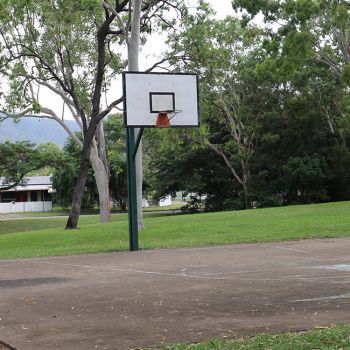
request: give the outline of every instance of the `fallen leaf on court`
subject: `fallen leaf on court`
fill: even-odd
[[[25,302],[33,304],[37,304],[37,303],[34,298],[27,298],[26,297]]]

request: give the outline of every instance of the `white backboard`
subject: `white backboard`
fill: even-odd
[[[199,125],[198,88],[198,78],[196,74],[179,73],[156,73],[124,72],[123,77],[124,105],[124,113],[125,125],[129,127],[155,127],[156,125],[159,112],[168,112],[171,127],[194,127]]]

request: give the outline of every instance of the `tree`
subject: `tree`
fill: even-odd
[[[85,0],[75,1],[39,1],[34,0],[23,2],[7,2],[3,7],[0,20],[1,48],[1,73],[8,78],[10,88],[6,96],[6,116],[21,117],[32,111],[43,114],[59,122],[82,149],[80,172],[73,197],[73,202],[67,228],[73,228],[77,225],[81,200],[90,158],[97,174],[96,178],[100,196],[101,217],[104,222],[109,219],[109,196],[106,182],[108,168],[103,150],[103,137],[99,122],[122,98],[112,101],[104,110],[100,110],[101,96],[111,76],[122,69],[124,65],[119,55],[115,55],[107,48],[117,40],[109,37],[110,24],[115,16],[104,17],[101,5],[94,1]],[[83,135],[83,143],[79,140],[64,122],[64,113],[61,118],[53,109],[46,105],[38,91],[39,87],[48,89],[61,99],[64,107],[69,110],[81,128]],[[96,138],[95,130],[99,131]],[[104,76],[107,69],[108,75]]]
[[[112,200],[123,210],[126,210],[127,202],[127,179],[126,174],[125,133],[125,129],[123,123],[123,116],[119,114],[109,115],[107,119],[105,120],[104,125],[106,141],[107,156],[110,166],[110,192]]]
[[[80,0],[74,1],[31,0],[24,1],[5,2],[0,17],[1,52],[0,59],[0,72],[8,78],[9,90],[4,83],[2,92],[5,96],[6,117],[20,118],[33,111],[54,119],[61,124],[81,148],[81,160],[79,174],[73,197],[71,210],[66,229],[76,228],[79,216],[81,202],[90,160],[93,166],[99,194],[101,217],[102,221],[108,221],[110,216],[108,187],[109,169],[106,160],[102,119],[122,101],[121,97],[106,103],[103,108],[102,94],[106,92],[113,78],[125,68],[126,63],[116,51],[117,45],[122,44],[129,35],[129,29],[133,33],[128,42],[130,49],[129,59],[136,59],[135,46],[135,26],[145,33],[150,32],[151,24],[156,20],[165,23],[160,14],[179,5],[180,1],[171,4],[166,0],[146,1],[117,0],[112,6],[108,1]],[[38,93],[39,87],[49,90],[61,99],[64,108],[69,110],[81,128],[84,141],[80,142],[64,122],[64,112],[62,117],[45,103]]]
[[[177,65],[181,68],[197,71],[201,78],[201,115],[204,126],[199,134],[193,135],[195,140],[200,143],[204,143],[221,158],[233,177],[242,188],[241,195],[245,208],[250,207],[248,185],[250,177],[250,161],[254,153],[259,135],[259,121],[267,111],[265,102],[263,98],[265,91],[258,86],[256,82],[255,66],[261,59],[261,37],[260,32],[256,27],[243,28],[237,19],[228,17],[221,22],[211,18],[211,10],[205,2],[195,15],[189,14],[182,24],[182,32],[169,39],[174,50],[184,59]]]
[[[9,189],[25,183],[25,177],[33,171],[38,170],[46,166],[55,166],[59,163],[60,157],[60,151],[56,145],[52,144],[36,145],[26,141],[12,143],[8,141],[0,145],[0,177],[2,177],[1,186],[2,189]],[[54,159],[52,153],[56,155]]]
[[[281,98],[280,104],[286,107],[284,113],[289,112],[289,118],[284,117],[283,128],[289,127],[289,136],[283,135],[275,129],[272,135],[280,139],[272,144],[279,149],[279,163],[284,159],[284,167],[290,169],[290,164],[298,164],[305,169],[305,161],[311,165],[310,159],[317,153],[322,165],[322,174],[326,176],[324,184],[328,198],[335,200],[347,198],[349,185],[347,173],[349,158],[349,121],[350,111],[349,84],[350,38],[349,34],[350,14],[349,2],[340,0],[312,1],[293,0],[277,1],[268,1],[234,0],[233,7],[244,12],[243,20],[246,24],[259,13],[264,16],[264,41],[263,48],[266,53],[266,58],[257,68],[262,78],[276,84]],[[283,198],[283,203],[288,203],[290,197],[282,182],[277,179],[277,166],[270,164],[275,170],[276,183],[280,184],[280,194]],[[303,149],[293,149],[290,145],[303,145]],[[267,143],[263,142],[261,151],[266,152]],[[261,179],[265,177],[266,171],[261,171]],[[290,147],[279,147],[282,143]],[[264,186],[259,180],[260,186]],[[340,186],[343,190],[339,191]]]
[[[109,191],[111,195],[111,200],[117,202],[123,210],[125,210],[127,197],[126,188],[126,168],[125,145],[125,139],[122,115],[110,115],[104,121],[107,160],[110,167],[110,172]],[[54,195],[56,203],[65,207],[69,206],[71,202],[71,193],[73,192],[78,173],[80,156],[80,150],[78,146],[72,139],[68,139],[65,144],[63,150],[63,156],[60,164],[53,173],[53,186],[56,191]],[[98,203],[98,194],[94,177],[94,171],[90,165],[83,196],[82,204],[82,208],[93,207]],[[77,133],[77,137],[81,139],[81,133]]]
[[[145,137],[145,150],[147,155],[145,167],[146,181],[148,185],[147,193],[157,200],[170,194],[175,195],[177,191],[182,191],[186,193],[195,193],[200,197],[204,197],[205,210],[220,210],[235,207],[237,203],[233,203],[232,197],[235,197],[237,186],[235,186],[234,180],[230,178],[230,173],[227,167],[214,152],[208,152],[207,144],[199,144],[195,143],[187,130],[183,129],[171,129],[167,130],[147,130]]]
[[[56,167],[53,173],[52,180],[55,191],[53,195],[54,201],[57,204],[65,208],[70,206],[72,197],[78,174],[80,161],[80,149],[76,142],[69,138],[64,145],[62,152],[63,154],[60,162],[60,166]],[[93,170],[90,164],[88,172],[82,199],[82,208],[90,208],[95,206],[99,201],[96,183]],[[77,137],[81,139],[81,133],[77,133]]]
[[[279,75],[280,82],[286,82],[292,78],[298,76],[303,79],[307,71],[319,93],[318,103],[320,115],[333,135],[345,146],[346,140],[346,134],[349,130],[348,123],[350,108],[349,88],[350,80],[350,36],[349,32],[350,20],[350,3],[344,0],[306,1],[300,0],[270,1],[234,0],[233,8],[245,11],[244,22],[248,22],[259,13],[263,14],[265,23],[269,26],[265,29],[265,41],[264,46],[270,57],[264,64],[273,75]]]
[[[150,1],[144,0],[132,0],[132,6],[128,7],[126,20],[123,22],[121,17],[117,15],[119,29],[123,34],[127,45],[128,61],[128,71],[139,71],[139,55],[141,39],[141,33],[149,32],[153,21],[153,25],[158,25],[163,29],[174,29],[176,19],[167,19],[162,16],[164,11],[174,10],[181,14],[185,8],[182,0],[178,0],[170,2],[163,0]],[[136,166],[136,183],[137,205],[137,224],[139,229],[143,229],[142,194],[143,171],[142,156],[142,143],[141,141],[135,158]],[[104,0],[103,3],[106,11],[111,11],[111,13],[116,14],[115,10],[108,1]],[[159,62],[160,64],[165,62],[169,59],[165,58]],[[158,63],[147,70],[150,71],[158,65]],[[137,136],[140,130],[136,129],[135,133]],[[129,1],[124,1],[126,6]]]
[[[241,191],[235,186],[231,188],[232,204],[238,192],[246,207],[252,203],[256,206],[277,205],[344,198],[348,195],[349,184],[347,175],[349,152],[345,148],[348,137],[347,126],[347,90],[341,80],[329,65],[321,62],[321,53],[314,44],[316,38],[327,54],[331,52],[332,45],[326,50],[328,37],[316,37],[312,23],[320,23],[318,2],[311,4],[306,1],[275,1],[259,2],[242,0],[237,2],[251,5],[251,12],[263,8],[266,21],[283,20],[279,28],[259,28],[249,24],[245,17],[240,23],[237,19],[227,18],[223,21],[215,21],[210,16],[210,10],[204,2],[196,14],[188,16],[182,23],[182,32],[169,39],[173,49],[183,58],[178,65],[179,69],[195,70],[200,76],[201,86],[201,108],[202,128],[200,133],[186,132],[187,137],[197,140],[201,147],[205,144],[220,156],[230,173],[230,179],[241,185]],[[164,172],[171,164],[161,157],[151,163]],[[171,176],[172,171],[179,175],[172,167],[167,172],[171,184],[167,187],[159,175],[157,187],[171,189],[172,180],[178,186]],[[177,155],[179,172],[185,165],[192,174],[193,169],[186,160]],[[336,184],[342,184],[345,192],[342,198],[336,190]],[[196,150],[181,150],[190,157]],[[209,178],[201,177],[202,187]],[[207,169],[212,168],[208,160]],[[216,196],[221,197],[218,190]],[[312,177],[319,178],[312,181]]]

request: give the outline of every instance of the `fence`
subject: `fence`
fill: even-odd
[[[8,213],[27,212],[43,212],[52,211],[52,202],[50,201],[39,201],[37,202],[16,202],[4,203],[0,203],[0,213]]]

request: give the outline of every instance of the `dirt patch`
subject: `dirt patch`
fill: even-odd
[[[1,214],[0,212],[0,221],[3,220],[8,220],[20,218],[21,216],[17,214]]]

